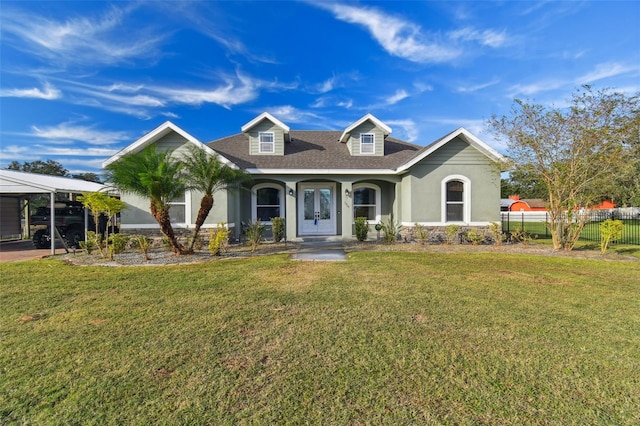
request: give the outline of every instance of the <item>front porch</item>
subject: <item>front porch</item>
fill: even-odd
[[[266,227],[265,237],[270,238],[271,217],[285,217],[285,235],[287,240],[296,242],[319,241],[350,241],[355,239],[354,216],[366,216],[373,232],[373,227],[391,214],[397,215],[397,183],[391,179],[385,180],[375,177],[328,179],[311,179],[301,177],[273,179],[265,178],[255,180],[247,195],[241,196],[239,209],[241,222],[253,222],[260,220]]]

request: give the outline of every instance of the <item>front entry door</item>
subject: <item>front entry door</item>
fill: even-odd
[[[316,184],[301,184],[301,194],[298,205],[300,229],[300,235],[335,235],[336,231],[335,187],[335,184],[329,183],[318,183]]]

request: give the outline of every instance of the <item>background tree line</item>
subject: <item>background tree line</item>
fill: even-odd
[[[102,183],[100,176],[96,173],[88,172],[74,174],[70,174],[68,170],[60,163],[50,159],[44,161],[38,160],[31,162],[26,162],[21,163],[14,160],[5,169],[38,174],[44,174],[48,175],[66,177],[83,180],[91,182]]]

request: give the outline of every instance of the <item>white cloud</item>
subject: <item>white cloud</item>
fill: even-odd
[[[163,97],[172,102],[180,104],[195,105],[200,105],[204,103],[213,103],[229,109],[231,106],[245,103],[253,100],[259,96],[260,81],[238,74],[236,78],[230,77],[226,77],[223,85],[210,89],[173,88],[161,87],[148,88],[153,93],[158,96]]]
[[[44,127],[32,126],[32,131],[27,135],[30,136],[52,140],[52,142],[58,141],[75,141],[84,142],[91,145],[107,145],[119,143],[123,141],[128,141],[132,138],[125,132],[109,131],[104,131],[96,130],[92,127],[75,125],[71,123],[61,123],[56,126],[50,126]]]
[[[164,35],[151,34],[124,28],[123,23],[128,11],[112,7],[99,18],[74,17],[59,21],[40,15],[9,9],[3,10],[3,20],[2,31],[5,35],[3,43],[13,44],[18,48],[46,60],[55,60],[60,63],[103,64],[115,64],[139,58],[148,58],[157,55],[159,43],[163,40]],[[16,43],[15,38],[21,39]]]
[[[495,85],[499,83],[499,80],[495,79],[488,82],[474,85],[466,86],[460,86],[455,89],[459,93],[464,93],[475,92]]]
[[[58,99],[62,97],[62,92],[46,82],[41,89],[36,87],[29,89],[6,89],[0,90],[0,97],[34,98],[41,99],[49,100],[53,100]]]
[[[547,80],[528,84],[518,84],[510,87],[508,97],[512,98],[521,95],[530,96],[541,92],[553,90],[566,86],[568,82],[560,80]]]
[[[640,66],[629,66],[618,63],[606,63],[597,65],[594,70],[580,77],[576,81],[577,84],[585,84],[627,73],[640,71]]]
[[[333,90],[334,86],[335,86],[336,78],[332,77],[326,80],[318,86],[318,91],[321,93],[326,93],[332,90]]]
[[[395,128],[399,127],[403,130],[399,131],[396,131],[400,139],[403,139],[409,142],[416,142],[419,136],[419,132],[415,122],[409,118],[404,120],[392,120],[386,121],[387,124]]]
[[[282,106],[278,106],[268,107],[267,109],[273,116],[286,123],[304,123],[310,121],[314,121],[321,117],[313,113],[301,110],[290,105],[284,105]]]
[[[478,42],[482,45],[497,48],[502,46],[507,43],[507,38],[504,32],[498,32],[491,30],[480,31],[471,27],[466,27],[449,33],[449,37],[453,40],[470,41]]]
[[[433,40],[428,40],[426,36],[422,34],[420,26],[408,21],[386,14],[375,8],[357,7],[345,4],[325,3],[316,3],[316,5],[332,12],[337,19],[350,23],[364,26],[374,38],[389,54],[419,63],[445,62],[456,58],[462,54],[461,50]]]
[[[410,96],[409,95],[405,90],[404,90],[400,89],[395,92],[395,94],[391,96],[386,99],[387,104],[391,105],[395,104],[404,99]]]
[[[414,81],[413,86],[416,90],[417,93],[422,93],[426,91],[433,91],[434,89],[432,85],[427,84],[420,82],[415,82]]]

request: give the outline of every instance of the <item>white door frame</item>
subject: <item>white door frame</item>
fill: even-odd
[[[336,186],[336,182],[309,182],[299,184],[298,209],[298,232],[300,236],[327,235],[336,235],[337,229]],[[319,211],[319,194],[318,190],[323,189],[329,189],[331,193],[331,200],[330,219],[321,223],[316,222],[315,225],[311,224],[311,221],[305,221],[304,216],[304,189],[315,189],[314,201],[316,213]],[[317,227],[312,230],[313,226]]]

